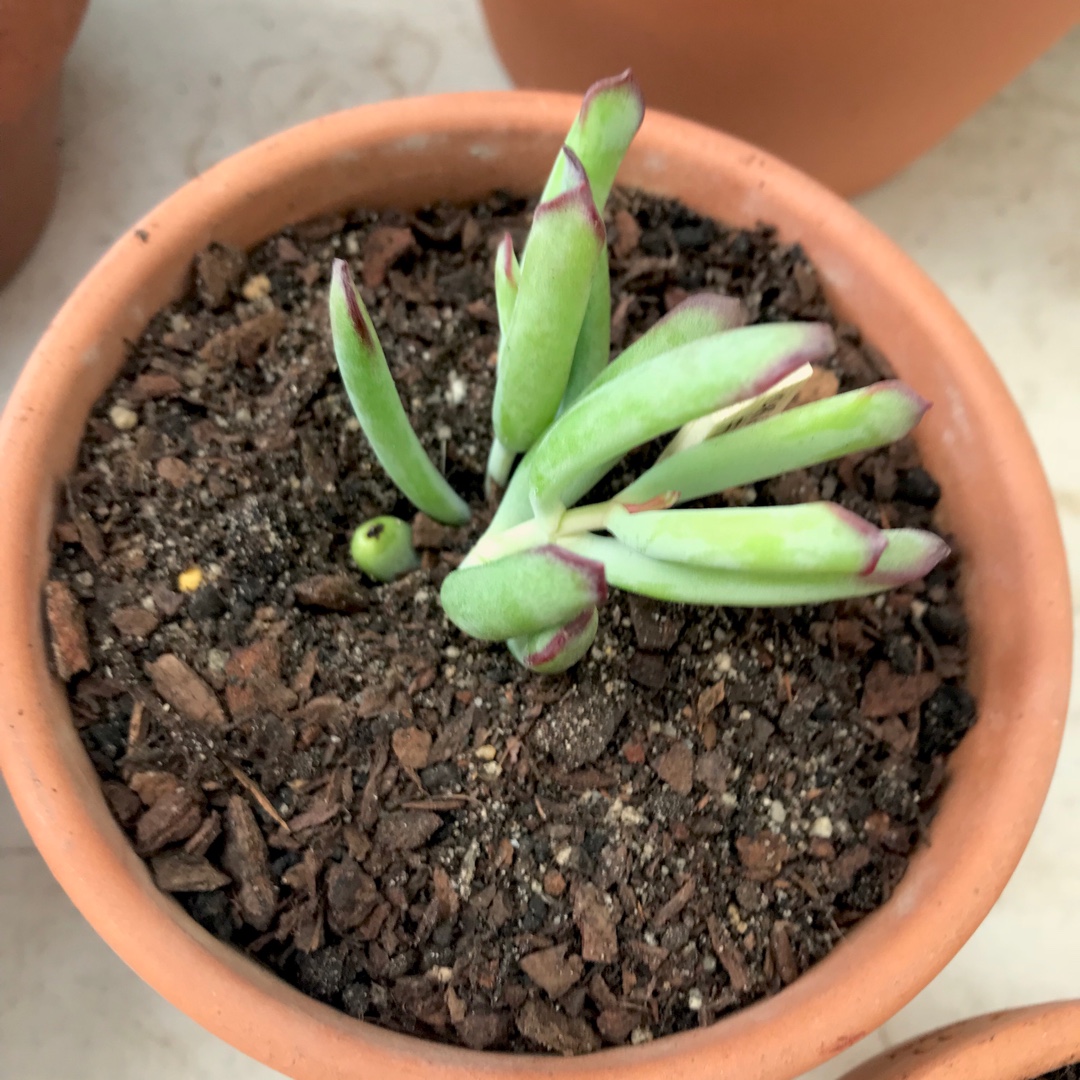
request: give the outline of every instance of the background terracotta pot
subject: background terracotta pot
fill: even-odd
[[[55,200],[59,165],[58,145],[61,66],[79,28],[88,0],[4,0],[0,5],[0,285],[8,279],[31,251],[50,215]]]
[[[61,884],[106,941],[164,996],[222,1038],[297,1080],[354,1080],[359,1075],[450,1080],[499,1076],[626,1080],[737,1077],[741,1080],[786,1080],[845,1048],[892,1015],[941,969],[984,917],[1016,865],[1042,805],[1060,743],[1068,690],[1071,620],[1064,554],[1051,496],[1021,419],[983,350],[945,299],[914,265],[850,207],[804,176],[740,141],[663,114],[649,114],[624,167],[623,181],[684,200],[697,210],[743,224],[770,221],[786,239],[803,242],[839,310],[863,329],[919,391],[937,404],[917,431],[926,460],[945,488],[942,508],[964,554],[980,721],[952,758],[952,777],[926,848],[919,851],[893,897],[826,959],[781,993],[704,1029],[576,1060],[473,1054],[387,1033],[315,1003],[207,934],[156,888],[109,812],[72,724],[63,689],[49,676],[38,592],[47,572],[54,493],[74,461],[86,416],[154,312],[188,287],[191,257],[211,240],[249,246],[288,223],[355,204],[382,207],[478,198],[495,188],[538,192],[578,105],[568,96],[520,93],[463,95],[407,100],[351,110],[306,124],[248,149],[190,182],[117,242],[64,306],[24,370],[0,426],[0,696],[0,763],[29,831]]]
[[[880,183],[932,146],[1080,20],[1079,0],[906,0],[901,4],[862,0],[576,0],[482,0],[488,26],[503,63],[518,86],[583,92],[598,72],[633,67],[652,105],[713,125],[775,153],[848,196]]]
[[[845,1080],[970,1080],[1035,1080],[1046,1072],[1080,1061],[1080,1001],[1046,1004],[986,1015],[935,1031],[910,1041],[867,1062],[846,1076]]]

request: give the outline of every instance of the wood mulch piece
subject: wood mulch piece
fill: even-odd
[[[529,205],[499,195],[473,208],[434,207],[413,215],[359,212],[296,227],[244,254],[214,246],[195,262],[192,294],[155,318],[90,420],[77,468],[61,501],[45,608],[55,668],[68,685],[73,714],[113,812],[156,878],[205,927],[315,998],[389,1028],[470,1047],[574,1054],[694,1028],[779,990],[824,956],[894,889],[925,829],[948,770],[944,759],[974,720],[955,558],[921,582],[880,598],[806,608],[753,611],[679,608],[614,592],[590,655],[565,677],[528,675],[499,647],[465,639],[441,616],[438,588],[491,516],[482,498],[496,342],[490,260],[503,231],[525,238]],[[741,295],[754,319],[833,319],[809,262],[766,230],[732,231],[668,202],[616,191],[611,218],[614,344],[621,349],[691,291],[706,288]],[[451,530],[415,513],[388,484],[358,430],[333,364],[325,304],[333,256],[351,259],[410,415],[428,451],[476,511],[469,527]],[[909,442],[728,493],[713,505],[832,499],[877,523],[931,528],[939,491]],[[391,585],[367,584],[347,561],[350,531],[365,518],[386,512],[411,520],[422,567]],[[883,360],[842,323],[828,371],[841,390],[866,385],[888,372]],[[201,585],[186,593],[177,578],[197,566]]]

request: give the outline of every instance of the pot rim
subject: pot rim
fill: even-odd
[[[73,401],[83,379],[107,385],[115,368],[102,346],[126,327],[138,332],[156,309],[144,310],[139,290],[175,295],[187,279],[190,256],[234,221],[240,230],[262,200],[273,198],[278,228],[309,214],[314,196],[297,193],[315,172],[328,177],[381,150],[422,164],[441,182],[439,153],[468,152],[478,172],[515,169],[502,149],[522,137],[557,147],[579,105],[575,96],[540,92],[509,91],[442,95],[360,106],[297,126],[237,153],[180,188],[113,245],[65,304],[34,351],[0,423],[0,549],[11,554],[0,566],[0,673],[9,713],[0,727],[0,762],[22,817],[55,876],[99,934],[141,977],[195,1020],[258,1060],[302,1080],[353,1078],[359,1065],[405,1078],[500,1076],[638,1080],[664,1070],[674,1076],[791,1077],[842,1051],[896,1012],[947,963],[989,910],[1014,869],[1035,824],[1056,760],[1067,706],[1072,626],[1064,551],[1053,501],[1024,424],[987,355],[943,295],[895,245],[840,198],[792,168],[739,140],[663,113],[649,113],[627,162],[635,184],[663,192],[665,171],[715,169],[708,182],[738,181],[742,202],[729,213],[741,222],[761,217],[798,236],[803,227],[822,232],[822,251],[811,253],[826,283],[841,299],[853,281],[871,289],[865,310],[898,304],[947,359],[953,425],[924,448],[977,438],[988,448],[1008,519],[1034,523],[1013,538],[1020,603],[1011,621],[1029,678],[1014,705],[1035,723],[1008,726],[1014,770],[995,776],[997,796],[945,872],[932,843],[958,829],[960,794],[946,793],[928,846],[918,852],[892,899],[862,922],[831,954],[775,997],[755,1003],[705,1028],[575,1059],[473,1052],[392,1033],[315,1002],[204,932],[172,899],[160,895],[109,813],[69,718],[64,692],[48,677],[38,596],[53,508],[43,478],[56,478],[48,431],[82,430],[88,407]],[[958,791],[1003,748],[970,736],[951,758]],[[997,710],[997,696],[980,704],[980,721]],[[982,575],[974,591],[1000,584]]]
[[[1046,1072],[1080,1061],[1080,1000],[1052,1002],[986,1014],[944,1027],[914,1038],[873,1058],[846,1074],[843,1080],[946,1080],[953,1077],[977,1077],[981,1080],[1035,1080]]]

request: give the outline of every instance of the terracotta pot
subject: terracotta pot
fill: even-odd
[[[663,114],[649,115],[626,163],[621,179],[736,223],[774,222],[783,237],[804,243],[840,311],[860,326],[919,391],[937,404],[917,431],[925,459],[944,486],[943,510],[964,554],[980,719],[951,760],[952,778],[930,836],[890,901],[856,928],[844,944],[783,992],[704,1029],[576,1060],[470,1053],[391,1034],[317,1004],[206,933],[155,886],[110,813],[70,719],[64,690],[48,673],[40,610],[55,492],[73,463],[89,409],[123,364],[126,343],[141,333],[152,314],[187,288],[192,257],[212,239],[247,247],[292,222],[352,205],[409,207],[441,198],[470,201],[498,188],[537,192],[578,106],[574,97],[506,92],[414,99],[358,108],[305,124],[236,155],[186,185],[117,242],[64,306],[26,366],[0,425],[0,622],[0,762],[26,825],[63,888],[107,942],[161,994],[219,1036],[296,1080],[354,1080],[359,1075],[450,1080],[497,1076],[634,1080],[721,1076],[752,1080],[787,1080],[845,1048],[896,1012],[943,967],[984,917],[1015,867],[1043,803],[1061,738],[1069,681],[1071,618],[1065,559],[1051,495],[1023,423],[986,354],[945,298],[907,258],[848,205],[799,173],[740,141]]]
[[[940,1029],[910,1041],[867,1062],[847,1075],[843,1080],[1017,1080],[1035,1080],[1045,1073],[1080,1061],[1080,1000],[1047,1004],[990,1014]]]
[[[564,0],[482,0],[488,26],[503,63],[518,86],[582,92],[598,72],[633,67],[651,105],[713,125],[769,150],[848,196],[878,184],[922,154],[1020,72],[1080,19],[1079,0],[906,0],[901,4],[862,0]]]
[[[74,39],[89,0],[6,0],[0,4],[0,286],[5,282],[28,256],[50,216],[55,199],[59,165],[58,143],[61,65]]]

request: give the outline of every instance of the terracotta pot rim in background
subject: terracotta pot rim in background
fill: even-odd
[[[924,1034],[867,1061],[845,1076],[843,1080],[989,1080],[1036,1080],[1045,1073],[1080,1061],[1080,999],[1042,1004],[983,1015]]]
[[[706,123],[762,147],[848,196],[873,188],[928,150],[1080,21],[1079,0],[907,0],[901,5],[861,0],[813,0],[795,5],[786,0],[581,0],[481,0],[488,31],[505,68],[520,87],[581,93],[601,71],[634,67],[648,99],[660,108]]]
[[[171,899],[160,894],[105,805],[96,776],[73,729],[63,690],[48,676],[38,594],[47,569],[53,493],[75,456],[88,411],[122,364],[125,343],[188,284],[191,257],[212,239],[248,246],[286,224],[349,205],[415,205],[440,196],[460,202],[498,188],[538,191],[577,106],[575,97],[521,92],[450,95],[360,107],[302,125],[235,155],[183,187],[117,242],[72,295],[36,349],[0,423],[0,682],[6,712],[0,725],[0,763],[26,825],[57,879],[98,932],[148,983],[209,1030],[296,1080],[344,1080],[362,1075],[453,1080],[496,1076],[643,1080],[647,1077],[787,1080],[839,1052],[892,1015],[941,969],[984,917],[1016,865],[1038,816],[1056,760],[1067,703],[1072,630],[1064,552],[1051,495],[1021,418],[983,350],[945,298],[895,246],[840,199],[796,171],[742,142],[665,114],[649,114],[621,175],[626,182],[683,199],[696,209],[743,225],[766,219],[787,239],[803,242],[840,313],[859,324],[917,390],[937,403],[917,432],[926,462],[944,486],[943,508],[965,554],[967,605],[972,624],[979,723],[950,760],[952,778],[930,835],[893,896],[828,957],[782,992],[703,1029],[578,1059],[472,1053],[384,1031],[314,1002],[206,933]]]
[[[32,251],[52,213],[57,191],[60,162],[59,139],[62,65],[79,29],[88,0],[8,0],[0,4],[0,287],[10,278]]]

